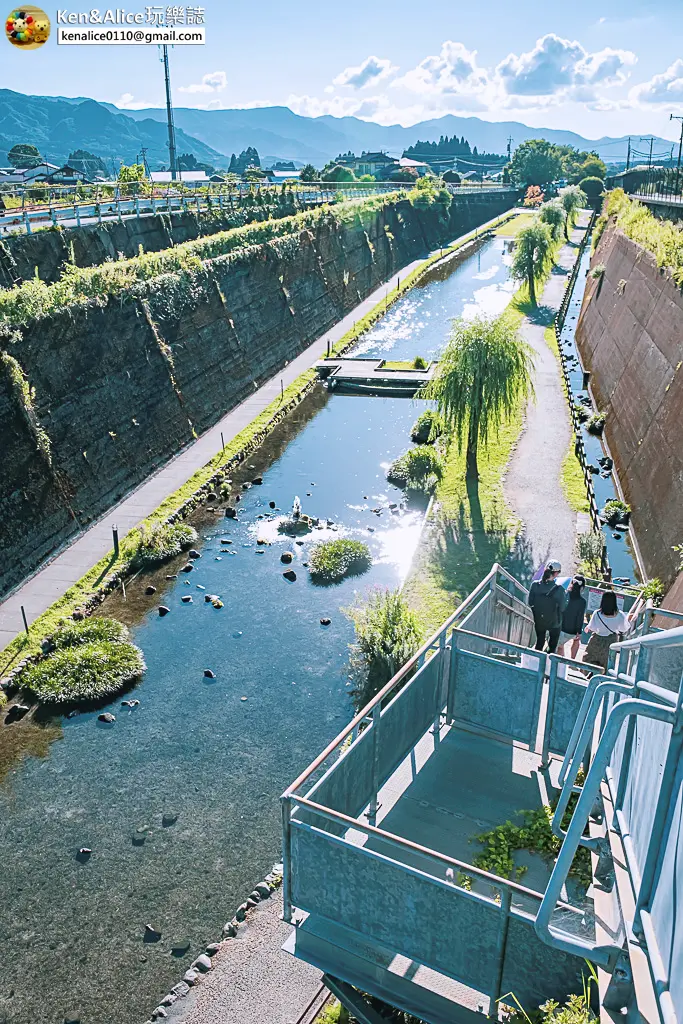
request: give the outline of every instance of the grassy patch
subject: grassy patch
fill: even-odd
[[[368,570],[372,562],[368,546],[360,541],[345,539],[328,540],[314,545],[310,553],[309,562],[311,576],[314,582],[328,583],[341,581],[346,576],[359,574]]]
[[[605,218],[615,217],[616,225],[630,238],[653,254],[659,267],[666,267],[671,270],[673,279],[678,286],[683,286],[683,231],[670,221],[657,219],[644,204],[629,199],[621,189],[616,189],[609,194],[605,206]],[[606,221],[601,218],[600,234],[604,228]]]
[[[143,523],[138,531],[139,539],[139,546],[132,560],[131,567],[152,567],[162,564],[190,548],[197,540],[197,531],[187,524],[168,524],[157,521],[152,523]]]
[[[443,425],[439,413],[433,409],[428,409],[420,414],[411,429],[411,440],[418,444],[424,444],[431,443],[443,433]]]
[[[498,236],[509,237],[516,237],[519,232],[532,224],[536,215],[529,213],[520,213],[496,229],[494,233]]]
[[[388,481],[402,488],[431,494],[443,476],[444,470],[443,459],[433,446],[422,444],[410,449],[391,464],[387,472]]]
[[[114,620],[92,619],[80,624],[74,623],[53,634],[52,641],[56,649],[39,662],[26,668],[20,678],[21,686],[38,702],[48,704],[64,704],[102,699],[120,692],[142,676],[146,668],[142,653],[137,647],[128,641],[128,629]]]
[[[420,357],[417,357],[413,360],[388,360],[384,361],[381,368],[389,370],[422,370],[427,368],[428,364],[425,360]]]
[[[575,452],[573,441],[563,460],[561,470],[561,482],[564,493],[571,508],[577,512],[588,512],[590,508],[583,470]]]

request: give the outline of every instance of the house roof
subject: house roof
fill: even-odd
[[[429,168],[429,164],[425,162],[412,159],[411,158],[401,157],[398,162],[401,167]]]

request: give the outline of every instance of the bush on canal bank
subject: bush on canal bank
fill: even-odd
[[[443,475],[443,459],[430,445],[421,444],[409,450],[393,462],[386,473],[388,481],[398,486],[406,489],[430,493],[434,490]]]
[[[422,642],[422,632],[417,619],[401,592],[377,589],[372,592],[366,601],[343,610],[355,625],[355,643],[350,646],[350,675],[353,686],[351,693],[356,710],[364,707],[418,650]]]
[[[186,524],[171,524],[158,521],[150,523],[143,523],[138,530],[139,542],[131,563],[132,567],[152,567],[163,563],[189,549],[197,540],[197,533],[194,528]]]
[[[370,552],[367,545],[359,541],[344,539],[337,539],[316,544],[312,549],[309,560],[311,576],[314,582],[338,582],[346,576],[359,574],[368,570],[372,563]]]
[[[411,428],[411,440],[417,444],[426,444],[434,442],[443,432],[443,423],[437,411],[432,409],[428,409],[420,415]]]
[[[94,618],[81,623],[70,624],[55,632],[48,644],[54,649],[42,660],[27,667],[21,675],[21,685],[38,702],[46,704],[66,704],[100,700],[116,694],[129,686],[142,676],[146,668],[142,652],[130,642],[128,629],[116,620]]]

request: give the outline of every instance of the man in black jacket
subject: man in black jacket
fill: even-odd
[[[561,570],[561,564],[556,561],[549,561],[544,570],[542,579],[531,584],[528,601],[532,610],[536,634],[535,650],[543,650],[547,636],[548,640],[547,651],[554,654],[558,644],[562,623],[562,617],[567,598],[564,588],[556,582]]]

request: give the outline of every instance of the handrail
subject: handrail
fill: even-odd
[[[633,698],[627,698],[620,701],[611,709],[596,752],[580,794],[565,838],[556,860],[534,924],[535,930],[541,940],[554,947],[571,954],[590,959],[600,966],[610,968],[621,950],[620,946],[600,946],[568,938],[563,938],[551,930],[550,923],[551,917],[566,880],[599,789],[615,744],[626,719],[639,715],[672,724],[674,720],[674,709]]]
[[[506,888],[520,895],[537,900],[543,900],[543,894],[531,889],[511,879],[507,879],[471,864],[417,843],[402,836],[398,836],[375,825],[358,820],[338,811],[333,810],[304,797],[293,796],[289,799],[296,804],[302,806],[335,823],[346,825],[350,829],[368,834],[398,847],[404,847],[412,852],[440,861],[448,867],[454,868],[476,876],[498,888]],[[583,909],[558,901],[560,908],[577,914],[583,914]],[[305,824],[293,818],[293,824]],[[480,897],[486,899],[481,893],[474,893]]]
[[[683,625],[668,630],[637,637],[612,644],[611,649],[617,652],[641,647],[656,648],[662,648],[679,646],[683,645]]]
[[[479,584],[458,607],[445,622],[422,646],[418,651],[357,714],[352,720],[327,746],[284,792],[283,799],[292,796],[296,791],[327,759],[334,751],[367,717],[374,707],[383,702],[387,695],[419,665],[421,659],[432,650],[460,616],[468,610],[474,599],[478,598],[490,583],[499,573],[519,587],[517,581],[498,564],[494,563],[490,571]]]

